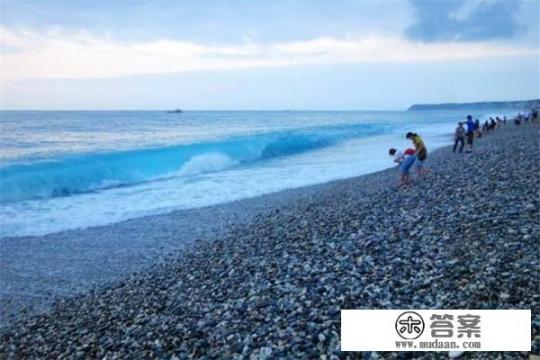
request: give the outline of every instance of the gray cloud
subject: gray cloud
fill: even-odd
[[[409,0],[416,15],[416,22],[406,30],[406,34],[409,38],[425,42],[452,41],[471,41],[497,39],[509,39],[524,31],[525,27],[518,22],[517,16],[522,0],[499,0],[483,1],[479,0],[472,10],[464,16],[455,16],[465,4],[465,0]]]

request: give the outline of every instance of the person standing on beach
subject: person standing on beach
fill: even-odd
[[[490,119],[490,127],[492,130],[496,130],[497,129],[496,124],[497,126],[495,119],[491,118]]]
[[[474,122],[476,137],[480,138],[482,135],[480,129],[480,123],[479,119],[475,119],[475,124]]]
[[[426,171],[422,163],[427,159],[427,149],[423,141],[419,135],[415,133],[410,132],[406,134],[406,138],[412,141],[414,145],[416,154],[416,165],[417,171],[420,176],[425,175]]]
[[[398,164],[400,175],[400,185],[410,185],[409,176],[409,172],[411,167],[416,160],[415,151],[409,148],[404,151],[397,151],[394,147],[389,150],[389,155],[393,157],[393,161]]]
[[[466,124],[467,128],[466,132],[467,142],[467,148],[466,152],[468,153],[472,152],[474,137],[475,128],[475,124],[473,120],[471,115],[468,115]]]
[[[457,127],[455,131],[455,142],[453,147],[453,151],[455,154],[457,146],[460,142],[460,147],[459,152],[462,153],[463,148],[465,144],[465,130],[462,122],[459,122]]]
[[[530,115],[530,112],[528,110],[524,110],[523,115],[523,121],[524,123],[528,123]]]
[[[483,128],[482,126],[482,131],[483,133],[487,133],[489,130],[489,124],[487,120],[484,123]]]

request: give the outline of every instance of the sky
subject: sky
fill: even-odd
[[[401,110],[414,103],[467,102],[540,98],[540,0],[343,0],[337,1],[323,0],[231,0],[165,1],[0,0],[0,109],[84,110],[163,109],[177,108],[199,110]]]

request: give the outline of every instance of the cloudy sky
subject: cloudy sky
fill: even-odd
[[[525,99],[540,97],[540,0],[384,0],[374,1],[258,0],[138,1],[0,0],[0,106],[4,109],[164,109],[180,107],[186,109],[402,109],[413,103]]]

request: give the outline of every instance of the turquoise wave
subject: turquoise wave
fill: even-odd
[[[158,181],[177,176],[191,176],[207,172],[223,170],[232,166],[241,166],[327,147],[355,138],[371,136],[387,132],[391,126],[384,124],[358,124],[341,126],[327,126],[231,138],[221,140],[157,148],[149,148],[106,153],[90,153],[22,164],[11,164],[0,168],[0,202],[5,203],[34,199],[42,199],[104,190],[116,187],[130,186],[150,181]]]

